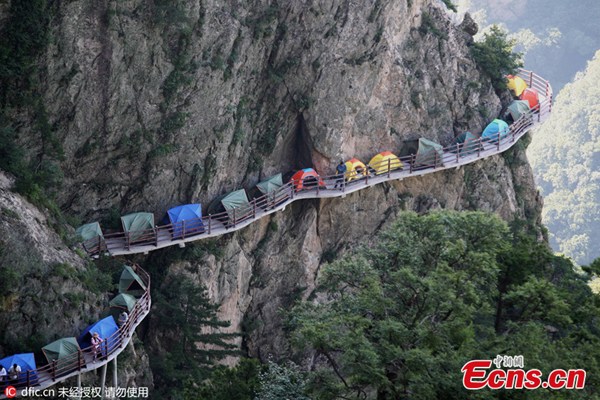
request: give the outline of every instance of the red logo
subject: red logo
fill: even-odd
[[[13,386],[7,386],[5,389],[5,396],[8,398],[13,398],[15,397],[17,393],[17,389]]]

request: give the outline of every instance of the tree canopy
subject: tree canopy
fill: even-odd
[[[290,327],[293,341],[299,350],[313,354],[310,379],[307,387],[314,399],[356,398],[401,399],[526,398],[530,399],[563,398],[579,398],[583,393],[536,391],[489,391],[467,392],[462,386],[461,366],[473,359],[492,359],[497,355],[524,355],[525,369],[538,368],[547,373],[556,368],[586,368],[588,372],[587,390],[590,395],[597,384],[600,328],[598,324],[599,301],[586,284],[586,278],[575,274],[570,260],[553,255],[546,244],[510,228],[496,216],[477,212],[438,212],[423,216],[405,212],[389,229],[378,236],[373,246],[361,248],[351,255],[324,267],[315,301],[297,305],[290,314]]]

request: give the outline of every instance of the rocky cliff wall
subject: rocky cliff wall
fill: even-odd
[[[446,144],[466,128],[476,133],[501,111],[501,101],[469,55],[472,26],[453,27],[438,0],[310,1],[107,1],[58,1],[49,27],[52,39],[43,58],[43,98],[49,121],[65,152],[61,165],[65,178],[57,200],[63,209],[89,220],[106,216],[112,209],[119,213],[142,210],[163,213],[169,206],[190,201],[210,202],[216,195],[255,184],[261,177],[313,165],[323,174],[331,173],[339,158],[360,157],[364,162],[381,150],[399,151],[404,141],[423,136]],[[231,330],[247,333],[239,342],[254,356],[281,355],[289,350],[280,313],[298,299],[309,297],[321,265],[356,245],[368,243],[372,235],[403,209],[425,211],[432,208],[477,209],[497,212],[509,221],[516,216],[539,222],[540,203],[522,147],[504,156],[495,156],[467,167],[380,186],[339,199],[295,203],[282,212],[215,241],[220,251],[205,251],[203,255],[162,266],[169,274],[186,268],[207,286],[212,299],[221,304],[220,317],[232,322]],[[24,112],[19,125],[21,143],[34,155],[43,145]],[[149,342],[159,346],[160,333],[148,329]],[[137,261],[151,263],[155,254]]]

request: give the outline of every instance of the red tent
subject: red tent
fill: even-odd
[[[539,102],[539,95],[538,93],[535,89],[531,88],[526,88],[522,93],[519,98],[522,100],[528,101],[531,110],[538,110]]]
[[[324,182],[315,170],[311,168],[306,168],[297,172],[291,177],[291,181],[294,186],[296,191],[314,188],[318,186],[321,187],[326,187]]]

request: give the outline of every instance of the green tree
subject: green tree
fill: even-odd
[[[269,360],[265,371],[261,372],[259,376],[260,384],[260,388],[254,400],[278,400],[282,399],[291,400],[311,400],[305,395],[306,387],[306,381],[304,375],[299,366],[290,361],[282,364],[278,364]]]
[[[198,384],[208,378],[215,362],[229,355],[240,355],[237,346],[230,341],[239,335],[232,333],[221,333],[220,329],[230,326],[229,322],[218,320],[216,313],[218,305],[211,303],[206,292],[206,288],[193,282],[183,275],[177,275],[161,288],[160,293],[153,294],[153,298],[157,304],[158,324],[157,328],[165,338],[167,345],[167,354],[153,356],[153,367],[161,398],[182,398],[186,389],[196,388]]]
[[[600,310],[598,298],[591,293],[584,278],[574,273],[572,264],[565,258],[553,256],[546,244],[513,230],[495,216],[482,213],[438,212],[423,216],[410,213],[403,214],[393,226],[378,237],[375,245],[326,266],[320,280],[320,296],[325,302],[299,304],[289,314],[293,341],[300,349],[314,352],[315,360],[309,383],[310,394],[319,399],[360,398],[394,399],[533,398],[551,398],[554,394],[543,391],[524,393],[482,391],[468,393],[462,386],[461,366],[475,358],[493,359],[497,354],[524,354],[526,368],[539,368],[546,372],[554,368],[588,368],[589,381],[598,369],[597,362],[585,363],[600,355],[594,346],[599,344],[600,327],[596,318]],[[582,393],[557,393],[560,398],[575,398]],[[587,394],[593,393],[596,382],[592,382]]]
[[[491,79],[493,86],[497,89],[506,89],[506,75],[516,73],[517,69],[523,65],[521,59],[523,54],[513,52],[516,42],[515,40],[508,40],[506,32],[496,25],[493,25],[488,32],[485,33],[482,41],[474,43],[471,49],[472,55],[478,64]]]
[[[186,388],[184,395],[184,399],[195,400],[253,400],[260,386],[259,379],[259,374],[261,367],[259,360],[248,358],[241,358],[239,362],[235,367],[231,368],[223,366],[218,366],[213,369],[208,379],[203,382],[199,387],[192,387]]]

